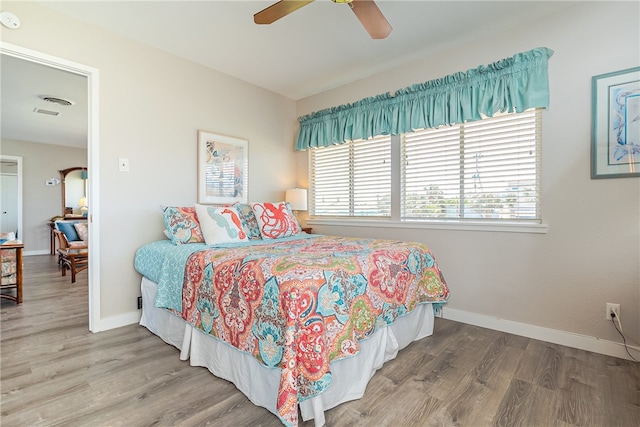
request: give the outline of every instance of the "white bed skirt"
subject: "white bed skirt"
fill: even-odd
[[[191,366],[205,367],[216,376],[232,382],[254,404],[265,408],[277,415],[276,401],[280,379],[280,370],[263,366],[251,356],[209,336],[203,332],[192,327],[182,319],[168,311],[154,306],[157,284],[144,277],[141,283],[143,306],[140,324],[165,341],[181,350],[180,356],[183,361],[189,359]],[[316,397],[300,402],[300,408],[303,420],[313,419],[316,426],[325,425],[324,412],[342,403],[361,398],[371,377],[387,361],[395,358],[398,352],[413,341],[429,336],[433,333],[434,317],[432,304],[421,304],[410,314],[399,319],[393,325],[381,329],[368,339],[360,343],[362,349],[356,356],[331,362],[332,384],[328,389]]]

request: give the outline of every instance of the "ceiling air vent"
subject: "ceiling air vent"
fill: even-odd
[[[37,108],[34,108],[33,112],[43,114],[54,116],[56,116],[60,114],[60,112],[49,110],[39,108],[35,107]]]
[[[61,98],[52,96],[44,95],[40,95],[40,98],[45,101],[53,103],[64,106],[68,106],[73,105],[76,103],[74,101],[68,100]]]

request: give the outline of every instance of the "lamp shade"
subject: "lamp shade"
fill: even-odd
[[[286,190],[285,197],[285,201],[289,203],[292,210],[307,211],[307,189],[302,189],[296,188],[294,189]]]

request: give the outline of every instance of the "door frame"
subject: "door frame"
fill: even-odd
[[[89,230],[91,237],[89,244],[88,294],[89,316],[89,329],[92,333],[101,331],[100,300],[100,244],[99,225],[100,219],[99,196],[99,119],[99,70],[96,68],[12,44],[0,41],[0,53],[76,74],[87,78],[88,108],[88,133],[87,138],[88,168],[90,175],[88,192],[91,202],[88,218]]]
[[[23,199],[22,188],[23,184],[22,179],[23,179],[22,174],[23,174],[22,167],[22,156],[16,156],[0,154],[0,160],[7,161],[15,161],[17,164],[17,173],[16,171],[17,179],[17,223],[18,239],[23,241]]]

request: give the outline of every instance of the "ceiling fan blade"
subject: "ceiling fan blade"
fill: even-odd
[[[254,15],[254,23],[259,24],[270,24],[283,17],[314,1],[315,0],[281,0],[262,10]]]
[[[358,19],[373,39],[384,39],[390,34],[393,29],[373,0],[354,0],[348,4]]]

